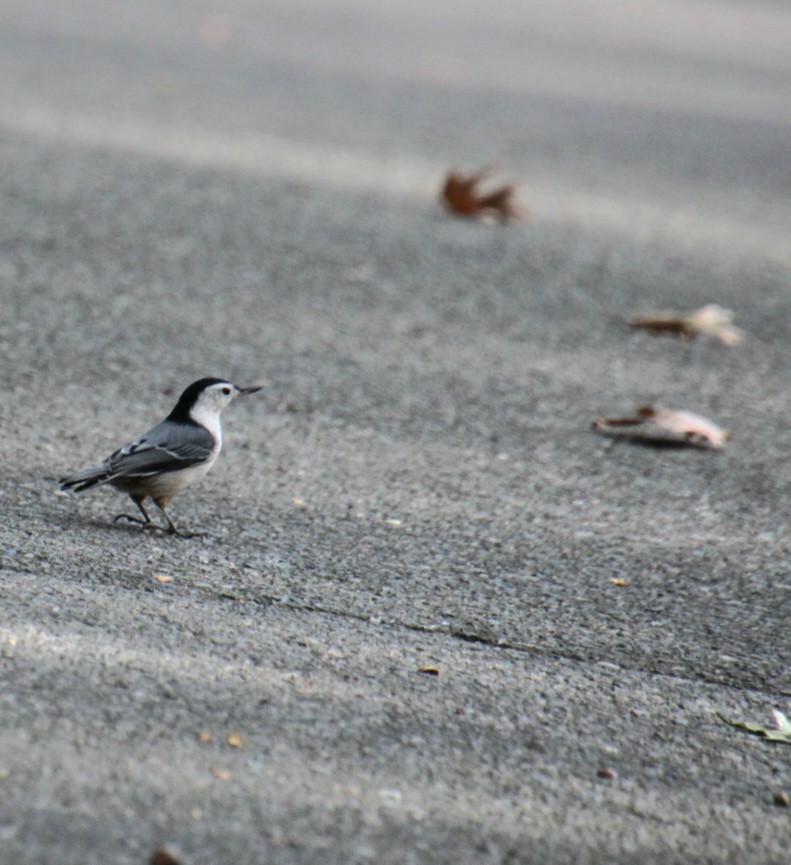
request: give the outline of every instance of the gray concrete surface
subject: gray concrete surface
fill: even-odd
[[[774,791],[791,789],[791,752],[725,725],[719,715],[771,723],[771,708],[791,711],[789,486],[791,193],[791,13],[784,3],[724,2],[564,3],[183,3],[107,4],[32,0],[0,6],[0,351],[1,365],[0,862],[7,863],[141,863],[166,842],[188,863],[787,863],[791,841],[791,811],[772,805]],[[157,422],[186,383],[212,373],[268,384],[266,391],[226,412],[226,450],[205,482],[173,502],[173,518],[206,536],[186,541],[108,523],[125,503],[109,490],[75,500],[55,495],[55,480]],[[589,431],[590,419],[651,402],[697,410],[733,430],[725,453],[615,445]],[[437,207],[436,188],[447,167],[495,162],[519,187],[533,220],[507,229],[452,220]],[[611,316],[711,302],[734,309],[748,339],[732,350],[706,339],[689,344],[622,331]]]

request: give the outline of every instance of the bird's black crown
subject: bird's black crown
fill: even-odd
[[[167,418],[168,420],[180,423],[195,423],[190,416],[190,411],[195,404],[200,395],[207,387],[217,384],[232,384],[225,379],[210,377],[205,377],[193,383],[186,388],[181,395],[176,405]]]

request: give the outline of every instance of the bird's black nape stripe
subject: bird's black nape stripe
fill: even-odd
[[[189,413],[201,392],[206,388],[214,384],[227,383],[227,379],[208,377],[199,380],[193,383],[184,390],[174,408],[167,417],[167,420],[179,423],[193,424],[194,422]]]

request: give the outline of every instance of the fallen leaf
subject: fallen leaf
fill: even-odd
[[[238,748],[243,745],[245,740],[243,735],[238,732],[229,733],[226,739],[228,745],[233,748]]]
[[[173,582],[173,576],[159,575],[155,575],[155,580],[161,583],[168,583]]]
[[[730,346],[738,343],[743,339],[744,333],[733,324],[734,313],[715,304],[709,304],[699,309],[691,312],[672,311],[651,313],[628,320],[627,323],[634,328],[644,329],[657,334],[671,334],[692,339],[702,334],[710,335]]]
[[[213,735],[211,731],[207,730],[202,730],[197,735],[197,741],[204,744],[209,743],[213,740]]]
[[[726,723],[732,726],[747,730],[749,732],[763,737],[769,741],[782,743],[791,744],[791,721],[779,710],[773,709],[772,711],[776,725],[776,729],[753,723],[732,720],[720,715],[721,719]]]
[[[662,444],[675,443],[709,447],[715,449],[722,449],[731,434],[702,416],[685,410],[665,409],[644,406],[637,409],[637,417],[617,418],[597,418],[593,420],[592,427],[595,431],[608,435],[618,435],[630,440],[652,444]]]
[[[454,169],[447,174],[440,196],[441,202],[448,211],[461,216],[480,219],[493,218],[504,224],[520,218],[522,214],[515,204],[515,186],[510,184],[495,189],[485,194],[480,193],[479,185],[490,172],[488,168],[468,175]]]
[[[621,587],[628,585],[627,580],[620,578],[611,578],[609,581],[612,585]]]
[[[428,675],[439,676],[440,672],[440,668],[435,665],[427,665],[419,667],[418,672]]]
[[[149,860],[149,865],[180,865],[181,861],[177,856],[166,847],[163,846],[156,849],[152,854]]]

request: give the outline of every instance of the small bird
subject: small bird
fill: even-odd
[[[239,395],[258,392],[262,387],[241,388],[224,379],[202,378],[186,388],[171,412],[162,422],[136,440],[126,444],[98,465],[63,478],[59,482],[61,490],[79,492],[99,485],[108,484],[129,494],[144,518],[122,514],[115,517],[113,523],[122,518],[146,527],[159,528],[153,524],[143,502],[150,497],[163,514],[171,534],[180,534],[165,509],[178,491],[204,477],[213,465],[222,447],[221,411]]]

